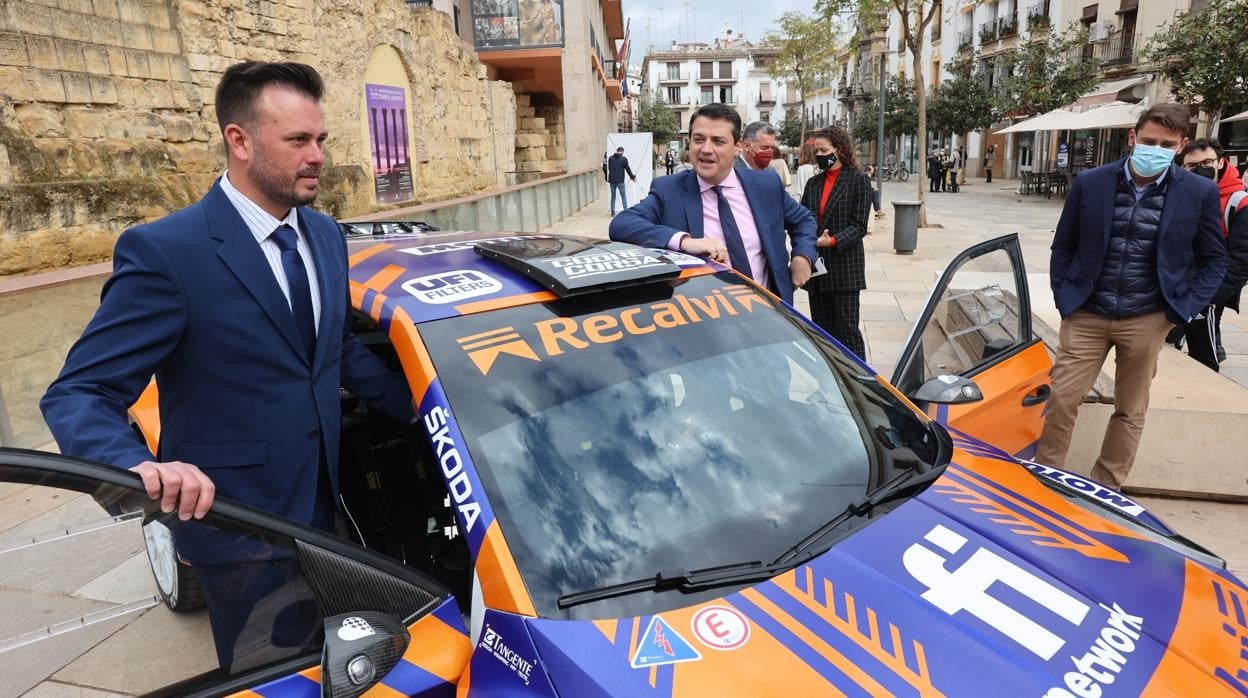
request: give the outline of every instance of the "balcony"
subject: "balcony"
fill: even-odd
[[[659,79],[659,83],[687,83],[691,77],[686,73],[661,73]]]
[[[996,22],[990,22],[981,25],[979,29],[979,37],[981,45],[990,43],[996,41],[997,37],[996,30]]]
[[[776,104],[776,100],[774,96],[768,95],[762,95],[757,98],[756,104],[760,106],[773,106]]]
[[[1116,69],[1129,66],[1135,62],[1135,55],[1137,48],[1142,45],[1142,34],[1126,34],[1121,31],[1117,31],[1110,34],[1108,39],[1095,44],[1094,57],[1101,62],[1103,68],[1110,69]]]
[[[721,75],[717,77],[712,76],[708,76],[704,74],[698,77],[697,81],[701,83],[722,82],[734,82],[738,79],[731,73],[727,75]]]
[[[1047,33],[1051,25],[1051,21],[1048,15],[1048,9],[1044,3],[1038,3],[1030,6],[1027,12],[1027,27],[1029,32],[1034,33]]]
[[[998,37],[1002,39],[1017,35],[1018,31],[1018,21],[1016,16],[1012,15],[997,19],[997,23]]]
[[[969,50],[973,44],[972,30],[969,28],[958,32],[958,52]]]

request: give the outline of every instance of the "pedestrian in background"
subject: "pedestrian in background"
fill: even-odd
[[[840,127],[827,127],[813,132],[811,136],[817,164],[821,171],[807,182],[801,201],[815,216],[820,233],[816,243],[819,256],[825,264],[827,273],[812,278],[805,287],[809,294],[812,320],[858,356],[865,359],[865,342],[858,327],[860,312],[860,292],[865,289],[865,255],[862,237],[866,234],[871,195],[870,180],[859,168],[849,134]]]
[[[739,154],[734,162],[734,166],[749,170],[765,170],[774,158],[777,134],[776,128],[766,121],[757,121],[749,124],[743,130]]]
[[[666,175],[672,175],[677,164],[677,157],[676,152],[670,148],[665,152],[664,162],[666,170]]]
[[[966,170],[967,161],[966,156],[965,145],[959,145],[956,151],[955,162],[955,167],[957,174],[955,178],[955,183],[954,192],[959,191],[961,185],[965,184]]]
[[[788,166],[781,153],[778,147],[774,146],[772,148],[773,156],[771,160],[767,166],[778,174],[786,190],[791,186],[792,182]]]
[[[602,165],[602,170],[604,178],[604,182],[608,182],[608,163],[609,157],[607,152],[604,152],[603,156]]]
[[[796,171],[796,189],[798,198],[800,198],[804,192],[807,181],[817,173],[817,169],[813,147],[809,143],[805,143],[799,148],[798,155],[798,163]]]
[[[926,166],[927,176],[929,180],[929,193],[934,193],[940,191],[941,179],[943,176],[943,167],[940,159],[938,150],[934,149],[929,154],[926,161]]]
[[[1173,165],[1175,156],[1186,144],[1191,114],[1186,106],[1164,102],[1147,110],[1127,134],[1132,153],[1123,160],[1078,174],[1067,196],[1052,245],[1050,279],[1056,306],[1062,318],[1046,419],[1035,458],[1036,462],[1063,468],[1077,413],[1112,347],[1115,351],[1114,409],[1091,474],[1095,480],[1120,490],[1131,470],[1144,425],[1157,358],[1171,326],[1188,323],[1209,304],[1222,281],[1227,265],[1227,252],[1219,221],[1218,190],[1212,181]]]
[[[621,204],[621,210],[627,209],[629,205],[627,199],[625,184],[625,175],[635,182],[637,177],[631,170],[629,162],[625,156],[623,147],[618,147],[615,153],[607,161],[608,174],[607,179],[611,191],[610,202],[611,215],[614,216],[616,212],[616,196],[618,191]]]
[[[995,144],[990,144],[987,148],[984,159],[984,166],[986,173],[986,183],[992,183],[992,174],[995,158]]]
[[[866,174],[870,182],[871,190],[871,201],[874,212],[877,219],[883,218],[884,214],[881,207],[881,197],[879,189],[879,184],[876,177],[876,171],[874,165],[867,165],[864,170],[864,174]]]
[[[1238,172],[1224,155],[1218,139],[1202,138],[1189,143],[1180,154],[1178,162],[1185,170],[1216,182],[1219,189],[1219,203],[1222,214],[1222,232],[1228,243],[1229,258],[1227,272],[1209,307],[1194,320],[1173,330],[1167,340],[1181,349],[1185,339],[1190,356],[1216,371],[1226,354],[1221,341],[1221,318],[1226,307],[1231,307],[1239,313],[1239,298],[1248,276],[1248,212],[1248,192],[1244,192],[1244,183]]]

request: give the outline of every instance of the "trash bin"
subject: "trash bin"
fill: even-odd
[[[912,254],[916,248],[920,201],[892,201],[895,210],[894,225],[894,247],[897,254]]]

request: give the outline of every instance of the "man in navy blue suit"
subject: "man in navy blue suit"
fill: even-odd
[[[788,195],[778,177],[769,171],[752,171],[733,167],[741,145],[741,120],[735,109],[723,104],[707,104],[696,111],[690,119],[690,156],[694,169],[654,180],[649,196],[612,219],[609,231],[611,239],[651,247],[667,248],[724,262],[792,304],[794,291],[809,279],[816,256],[816,223],[811,213]],[[792,259],[786,246],[786,230],[792,242]]]
[[[228,168],[202,200],[163,219],[124,231],[115,245],[113,273],[105,285],[99,309],[69,354],[64,369],[40,402],[44,416],[62,452],[138,472],[150,496],[185,523],[175,530],[179,552],[190,560],[205,587],[221,661],[228,667],[233,643],[267,584],[242,592],[232,586],[242,551],[224,545],[222,537],[189,520],[203,518],[217,494],[326,530],[334,531],[339,489],[340,385],[399,420],[412,420],[412,395],[405,384],[351,334],[345,240],[334,220],[305,207],[315,199],[327,133],[320,101],[324,84],[315,70],[300,63],[246,63],[231,66],[223,75],[216,93],[216,112],[226,147]],[[158,386],[161,427],[159,447],[154,455],[128,425],[127,410],[154,375]]]
[[[1132,148],[1129,158],[1079,174],[1070,190],[1052,242],[1050,277],[1056,305],[1062,318],[1059,347],[1052,372],[1052,388],[1045,425],[1034,460],[1046,464],[1063,467],[1078,409],[1094,382],[1111,347],[1115,350],[1114,408],[1091,476],[1110,487],[1121,488],[1132,466],[1144,424],[1159,352],[1172,325],[1185,324],[1209,304],[1226,271],[1228,253],[1221,232],[1218,189],[1211,181],[1172,165],[1176,154],[1186,145],[1191,115],[1186,106],[1160,103],[1145,112],[1127,138]]]

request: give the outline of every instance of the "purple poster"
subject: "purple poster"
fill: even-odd
[[[405,97],[405,89],[393,86],[366,84],[366,106],[375,186],[378,203],[390,203],[414,200]]]

